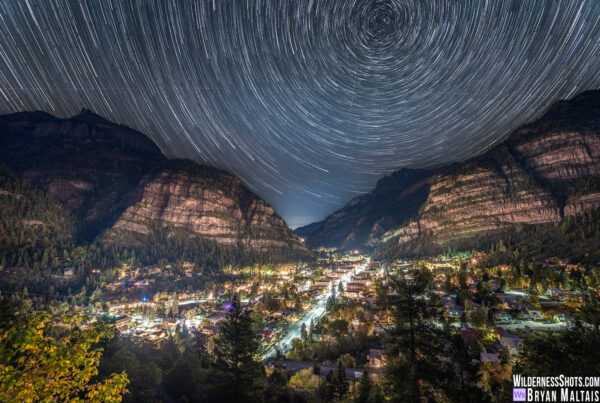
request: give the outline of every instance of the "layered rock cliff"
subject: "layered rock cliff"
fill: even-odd
[[[501,231],[518,224],[539,224],[561,220],[561,212],[557,202],[550,192],[538,183],[517,161],[512,153],[505,147],[500,147],[493,153],[482,158],[441,173],[436,177],[426,201],[420,210],[418,217],[398,229],[387,233],[381,238],[384,242],[396,237],[398,243],[406,245],[405,252],[419,252],[422,245],[418,242],[421,238],[430,240],[437,244],[442,244],[448,241]]]
[[[379,245],[385,244],[394,248],[396,254],[407,255],[440,251],[448,244],[463,240],[463,245],[472,244],[488,236],[519,228],[523,224],[540,224],[558,222],[566,215],[575,215],[600,205],[600,91],[588,91],[570,100],[557,102],[540,118],[515,130],[505,141],[479,157],[441,169],[429,179],[431,183],[418,206],[410,205],[408,209],[415,212],[410,218],[389,229],[376,240]],[[322,238],[309,236],[310,243],[346,248],[346,244],[335,241],[352,235],[357,223],[369,216],[359,213],[348,220],[346,212],[352,209],[353,202],[324,221],[337,218],[336,233]],[[389,193],[401,194],[412,187],[411,183],[401,183]],[[374,244],[372,236],[370,240],[354,243],[352,247],[368,248]],[[385,220],[385,210],[375,213],[370,222]],[[367,211],[378,202],[370,198],[361,211]],[[394,208],[402,212],[405,201],[399,197]],[[379,184],[371,194],[378,194]]]
[[[258,254],[273,255],[282,258],[308,254],[300,238],[291,231],[270,205],[247,189],[240,180],[224,171],[187,161],[168,160],[151,140],[141,133],[127,127],[110,122],[86,109],[80,114],[69,119],[60,119],[42,112],[24,112],[0,117],[0,162],[8,166],[13,173],[60,201],[76,218],[72,237],[77,240],[93,241],[120,246],[150,246],[175,233],[192,243],[201,240]]]
[[[127,206],[114,225],[101,236],[102,241],[108,243],[125,243],[134,245],[151,241],[159,238],[164,230],[168,232],[185,231],[191,236],[200,236],[222,245],[236,247],[240,246],[255,252],[306,252],[306,249],[270,205],[248,190],[238,178],[218,169],[198,165],[188,161],[169,161],[164,166],[145,175],[136,187],[125,198]]]
[[[582,94],[569,101],[561,101],[553,106],[539,119],[516,130],[506,141],[479,157],[442,172],[437,176],[426,201],[420,210],[418,217],[407,224],[385,234],[381,241],[397,243],[398,251],[405,254],[419,253],[425,247],[438,250],[448,243],[466,239],[472,240],[516,228],[521,224],[541,224],[561,221],[564,215],[573,215],[600,206],[600,194],[586,184],[597,175],[600,168],[600,91],[590,91]]]
[[[155,144],[141,133],[124,126],[110,122],[87,110],[83,110],[80,114],[69,119],[59,119],[43,112],[19,113],[0,117],[0,161],[7,165],[14,173],[63,202],[80,220],[79,235],[91,242],[101,229],[110,225],[119,213],[116,209],[122,195],[136,185],[143,175],[156,164],[166,160]]]

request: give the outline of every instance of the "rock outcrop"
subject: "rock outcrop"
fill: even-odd
[[[127,206],[114,225],[101,236],[103,242],[129,243],[133,245],[157,238],[157,231],[185,231],[191,236],[198,235],[222,245],[235,247],[242,246],[248,250],[260,253],[278,252],[287,250],[296,253],[306,252],[306,249],[270,205],[248,190],[239,179],[222,170],[198,165],[188,161],[170,161],[162,167],[145,175],[134,190],[125,196]]]
[[[570,215],[574,216],[596,207],[600,206],[600,193],[593,193],[580,196],[574,197],[568,200],[564,208],[564,216]]]
[[[443,171],[437,176],[426,201],[422,207],[417,218],[382,236],[382,242],[397,242],[399,251],[407,254],[418,253],[424,243],[440,247],[449,242],[464,239],[482,237],[514,228],[521,224],[541,224],[561,221],[564,215],[573,215],[600,206],[600,198],[597,193],[585,194],[585,184],[598,175],[600,170],[600,91],[591,91],[582,94],[569,101],[562,101],[552,106],[539,120],[516,129],[506,141],[479,157]]]
[[[405,205],[406,199],[398,198],[394,209],[411,211],[411,216],[387,228],[375,241],[393,245],[398,254],[412,254],[440,250],[447,244],[458,240],[479,239],[527,224],[541,224],[561,221],[565,215],[573,215],[600,206],[600,112],[600,91],[588,91],[570,100],[557,102],[539,119],[517,129],[502,143],[479,157],[441,169],[428,179],[431,185],[423,188],[427,190],[420,205]],[[353,236],[357,223],[367,219],[371,222],[385,222],[386,210],[376,210],[381,183],[368,195],[359,197],[326,219],[321,231],[309,236],[309,242],[315,245],[370,248],[378,232],[351,244],[338,241]],[[411,182],[399,184],[388,193],[400,195],[415,186]],[[329,235],[322,232],[328,220],[336,222]],[[364,204],[358,211],[352,207],[358,201]],[[348,211],[357,212],[349,216]],[[369,215],[363,211],[375,212]]]
[[[438,174],[427,199],[416,218],[398,229],[388,232],[381,238],[384,242],[396,237],[398,243],[407,245],[410,251],[418,251],[419,246],[417,241],[423,238],[432,240],[435,244],[442,244],[448,241],[501,231],[519,224],[541,224],[560,220],[561,210],[551,192],[547,190],[529,174],[506,147],[499,147],[494,153],[447,171]]]
[[[166,160],[157,146],[143,134],[124,126],[110,122],[87,110],[83,110],[80,114],[69,119],[59,119],[43,112],[17,113],[0,117],[0,161],[9,167],[14,173],[63,202],[80,220],[80,235],[90,242],[105,227],[110,225],[119,214],[117,209],[121,196],[135,186],[145,173],[157,164]]]
[[[200,165],[190,161],[171,160],[165,157],[157,146],[145,135],[125,126],[113,123],[87,110],[83,110],[80,114],[68,119],[60,119],[43,112],[23,112],[0,117],[0,162],[6,165],[15,174],[62,202],[77,218],[75,239],[101,242],[119,246],[148,245],[161,240],[156,233],[174,231],[193,242],[197,239],[214,241],[216,245],[227,246],[261,254],[293,257],[309,253],[300,238],[291,231],[270,205],[247,189],[239,179],[222,170]]]

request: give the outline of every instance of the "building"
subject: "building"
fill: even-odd
[[[527,310],[529,319],[534,320],[543,320],[541,310],[537,308],[529,307]]]
[[[498,354],[482,352],[480,354],[480,360],[482,363],[487,362],[491,362],[500,363],[500,358],[499,360]]]
[[[218,328],[215,326],[205,326],[200,330],[202,334],[210,336],[215,334],[218,332]]]
[[[563,298],[565,294],[564,291],[561,290],[557,288],[550,288],[549,290],[553,298],[561,299]]]
[[[369,349],[369,353],[367,354],[367,358],[369,361],[369,367],[375,368],[379,368],[384,366],[385,364],[385,357],[383,353],[383,350],[379,349]]]
[[[497,321],[501,322],[508,321],[512,320],[512,316],[509,314],[508,313],[499,311],[494,314],[494,319]]]
[[[207,320],[209,320],[213,326],[226,319],[226,313],[222,312],[217,312],[219,313],[215,313],[207,317]]]
[[[131,321],[130,317],[129,317],[125,315],[122,315],[117,317],[113,326],[120,332],[122,332],[129,329],[129,325]]]
[[[317,280],[319,281],[315,281],[312,286],[313,289],[328,289],[330,285],[331,284],[329,280]]]
[[[522,348],[523,344],[522,340],[518,337],[513,335],[505,335],[500,337],[500,342],[503,348],[508,348],[511,353],[515,353],[517,352]]]

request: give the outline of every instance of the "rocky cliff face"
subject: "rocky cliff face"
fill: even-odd
[[[381,179],[373,192],[353,199],[342,209],[327,217],[318,229],[306,236],[306,243],[312,246],[322,246],[346,249],[360,248],[375,241],[388,230],[398,226],[417,213],[419,208],[425,200],[434,177],[434,171],[428,170],[421,170],[403,169]]]
[[[385,234],[382,240],[386,241],[396,237],[398,243],[407,245],[406,252],[419,252],[419,239],[430,239],[437,244],[442,244],[448,241],[501,231],[518,224],[540,224],[560,220],[561,214],[560,208],[551,193],[538,183],[517,161],[512,153],[505,147],[499,147],[494,153],[451,170],[440,173],[435,179],[428,197],[417,217],[406,225]]]
[[[562,101],[551,107],[543,117],[516,130],[505,142],[480,157],[443,171],[437,176],[426,201],[420,210],[418,217],[407,224],[385,234],[381,241],[397,243],[398,251],[406,254],[419,253],[424,245],[441,247],[449,242],[464,239],[475,239],[516,227],[520,224],[541,224],[561,221],[564,215],[573,215],[600,206],[600,194],[592,188],[585,192],[585,185],[600,173],[600,91],[592,91],[580,95],[569,101]]]
[[[564,216],[570,215],[574,216],[596,207],[600,206],[600,193],[595,193],[587,194],[580,196],[574,197],[568,200],[564,208]]]
[[[70,119],[59,119],[42,112],[20,113],[0,117],[0,160],[18,175],[63,202],[80,220],[80,235],[90,241],[98,234],[98,229],[110,225],[119,213],[116,209],[122,195],[136,185],[143,175],[156,164],[166,160],[155,144],[142,134],[127,127],[112,123],[89,111],[83,110],[80,114]]]
[[[306,252],[306,249],[269,204],[248,190],[239,179],[221,170],[197,165],[188,161],[170,161],[162,167],[145,175],[137,186],[125,198],[127,206],[114,225],[102,235],[102,241],[134,244],[145,243],[160,236],[159,232],[164,231],[171,233],[178,231],[185,231],[191,236],[201,236],[222,245],[235,247],[242,246],[246,249],[261,253],[279,251]]]
[[[319,231],[309,237],[309,243],[328,246],[370,248],[375,242],[391,244],[398,254],[412,254],[440,250],[448,243],[460,240],[474,240],[527,224],[541,224],[561,221],[564,216],[577,214],[600,205],[600,91],[589,91],[570,100],[557,102],[539,119],[518,129],[505,141],[477,158],[442,169],[427,178],[428,185],[421,187],[424,193],[412,201],[421,203],[406,205],[406,199],[388,195],[400,195],[416,186],[411,181],[393,183],[385,193],[389,202],[382,208],[380,202],[382,183],[370,194],[356,199],[341,210],[328,217]],[[355,237],[355,232],[362,220],[368,220],[370,228],[386,222],[386,213],[391,208],[400,211],[407,210],[411,213],[382,228],[386,232],[373,230],[365,237]],[[323,231],[328,221],[332,221],[329,234]],[[354,237],[355,243],[340,242],[348,237]]]
[[[307,250],[301,241],[287,226],[270,205],[251,192],[235,177],[223,171],[199,165],[189,161],[176,161],[167,159],[153,142],[144,135],[127,127],[110,122],[84,109],[81,114],[69,119],[59,119],[42,112],[20,113],[0,117],[0,161],[8,166],[12,172],[61,201],[77,218],[75,238],[124,246],[135,245],[150,245],[161,240],[157,233],[177,233],[189,238],[190,242],[200,238],[224,245],[259,253],[276,253],[280,256],[306,254]]]
[[[505,143],[528,170],[545,185],[550,188],[563,205],[568,196],[590,178],[600,173],[600,91],[588,91],[568,101],[561,101],[551,107],[543,117],[533,123],[525,125],[518,129],[509,137]]]

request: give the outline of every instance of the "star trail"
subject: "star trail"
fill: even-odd
[[[0,1],[0,114],[26,110],[43,110],[61,117],[73,116],[83,107],[148,134],[168,156],[184,157],[229,170],[272,204],[293,227],[320,219],[358,194],[371,190],[378,178],[401,167],[434,166],[471,157],[498,143],[515,127],[540,115],[551,103],[600,86],[600,7],[597,1],[542,1],[273,0],[135,1],[7,0]]]

